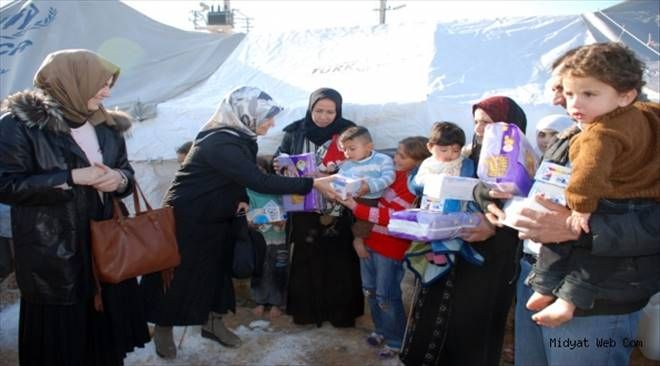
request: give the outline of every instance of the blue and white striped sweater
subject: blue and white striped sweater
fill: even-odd
[[[370,156],[362,160],[358,161],[344,160],[340,166],[338,174],[350,178],[366,178],[370,192],[362,196],[362,198],[373,199],[380,198],[384,192],[395,180],[395,171],[393,161],[389,156],[382,153],[372,152]]]

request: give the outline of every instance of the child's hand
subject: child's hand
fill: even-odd
[[[369,254],[365,246],[362,242],[354,241],[353,244],[355,250],[359,258],[368,258]]]
[[[368,184],[366,180],[363,180],[361,184],[360,188],[356,194],[358,198],[370,192],[370,189]]]
[[[345,199],[338,199],[339,202],[346,207],[352,210],[356,208],[357,202],[350,196],[349,196]]]
[[[249,209],[249,204],[246,202],[240,202],[236,211],[236,215],[238,216],[245,215]]]
[[[578,234],[582,231],[589,233],[590,231],[588,223],[591,215],[590,213],[581,213],[576,211],[572,211],[570,216],[567,219],[567,225],[574,233]]]

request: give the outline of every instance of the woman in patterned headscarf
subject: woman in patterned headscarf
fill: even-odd
[[[515,287],[516,251],[519,241],[516,230],[508,228],[494,228],[482,214],[480,226],[464,230],[461,237],[475,248],[485,259],[483,266],[475,266],[460,260],[444,280],[420,289],[416,295],[401,354],[402,361],[407,365],[498,365],[503,341],[505,323]],[[524,133],[526,126],[525,112],[509,97],[495,96],[483,100],[473,106],[474,134],[470,159],[478,163],[485,124],[502,121],[516,124]]]
[[[147,319],[156,324],[154,339],[156,351],[161,357],[176,358],[176,350],[172,335],[172,326],[193,325],[202,325],[202,335],[227,345],[227,330],[222,323],[220,315],[234,309],[235,305],[231,276],[233,245],[231,238],[231,222],[239,208],[239,203],[248,201],[246,188],[265,193],[276,194],[306,194],[314,187],[329,195],[332,191],[327,179],[294,178],[263,174],[256,164],[257,146],[257,136],[265,135],[274,124],[273,117],[282,110],[267,93],[252,87],[241,87],[230,93],[220,104],[217,110],[198,135],[183,165],[178,172],[164,199],[164,204],[174,208],[177,236],[182,263],[176,268],[171,285],[164,293],[160,274],[152,274],[144,277],[142,284],[147,300]],[[240,344],[239,340],[228,345],[233,346]]]

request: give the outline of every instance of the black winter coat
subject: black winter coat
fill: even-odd
[[[106,219],[112,216],[111,193],[104,193],[103,204],[99,207],[98,191],[88,186],[71,186],[67,184],[72,169],[86,167],[90,165],[84,153],[72,138],[69,127],[56,102],[43,94],[33,91],[14,94],[7,99],[0,122],[0,202],[12,205],[12,227],[15,249],[17,281],[23,298],[33,303],[44,304],[69,305],[89,298],[93,292],[90,268],[90,240],[89,225],[90,219]],[[105,165],[122,171],[129,181],[133,181],[133,171],[127,159],[125,143],[121,133],[130,127],[130,117],[114,113],[113,126],[103,122],[95,127]]]
[[[181,256],[181,263],[175,270],[171,285],[164,294],[160,273],[143,276],[141,285],[145,300],[148,321],[162,326],[203,324],[207,321],[209,312],[224,313],[229,310],[234,310],[235,304],[231,276],[234,236],[231,230],[231,223],[240,202],[248,202],[246,187],[261,193],[280,194],[290,193],[305,194],[312,190],[313,182],[312,178],[292,178],[263,174],[256,165],[257,143],[249,137],[234,130],[214,129],[200,132],[182,167],[178,172],[164,199],[164,204],[174,208],[177,240]]]

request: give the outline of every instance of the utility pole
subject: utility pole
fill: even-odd
[[[380,22],[378,23],[382,25],[386,23],[386,10],[387,12],[386,1],[388,0],[380,0],[379,15]]]
[[[379,20],[380,18],[379,24],[384,25],[386,22],[386,12],[389,10],[397,10],[402,8],[406,6],[405,4],[393,7],[387,6],[387,0],[378,0],[380,1],[380,5],[378,9],[374,9],[372,10],[379,11]]]

